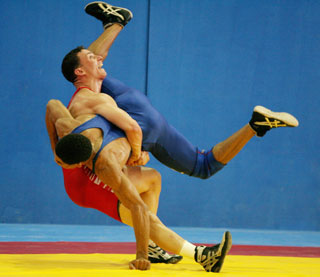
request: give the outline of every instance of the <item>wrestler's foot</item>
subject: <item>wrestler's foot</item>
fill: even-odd
[[[123,26],[125,26],[133,17],[133,15],[130,10],[123,8],[110,5],[104,2],[99,1],[95,1],[90,3],[86,5],[85,10],[85,12],[101,21],[102,21],[103,25],[105,29],[115,23],[117,23]]]
[[[282,112],[274,112],[262,106],[256,106],[253,112],[252,117],[249,123],[252,128],[257,134],[257,136],[261,137],[265,135],[266,132],[273,128],[284,127],[297,127],[299,124],[298,120],[292,115],[288,113]]]
[[[207,272],[220,272],[226,255],[229,251],[231,249],[232,243],[232,239],[230,231],[226,231],[223,236],[221,243],[211,247],[202,246],[198,246],[196,247],[195,256],[195,261],[201,264]]]
[[[158,263],[175,264],[182,260],[183,258],[182,256],[176,255],[171,255],[157,245],[149,245],[148,248],[148,258],[151,263]]]

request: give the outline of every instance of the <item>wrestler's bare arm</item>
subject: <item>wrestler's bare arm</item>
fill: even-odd
[[[55,148],[59,138],[61,138],[68,134],[75,128],[81,124],[78,120],[74,119],[67,108],[58,100],[51,99],[48,103],[46,109],[46,117],[45,117],[47,129],[51,145],[52,151],[54,155],[55,160],[58,165],[62,165],[61,164],[55,153]]]
[[[81,114],[98,114],[102,116],[115,125],[124,131],[130,144],[132,149],[132,153],[129,159],[128,164],[132,163],[140,158],[141,154],[142,136],[142,131],[140,127],[136,121],[129,116],[126,112],[119,108],[114,100],[109,96],[105,94],[99,93],[95,93],[88,89],[81,89],[75,97],[72,102],[69,108],[70,111],[73,116],[76,117]]]
[[[105,147],[100,154],[95,166],[95,172],[101,181],[109,185],[117,196],[123,205],[130,210],[136,239],[136,259],[132,264],[139,263],[139,269],[150,269],[150,264],[148,260],[148,244],[150,233],[150,212],[148,208],[141,198],[136,188],[122,170],[125,157],[120,153],[119,155],[119,147],[111,143]],[[127,148],[127,155],[129,155],[128,150]]]
[[[79,125],[78,121],[74,119],[66,107],[58,100],[52,99],[47,103],[46,112],[46,117],[45,117],[47,129],[52,149],[54,153],[56,144],[58,140],[58,137],[62,137],[72,131],[72,129]]]

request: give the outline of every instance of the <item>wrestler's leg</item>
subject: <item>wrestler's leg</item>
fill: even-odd
[[[217,161],[223,164],[226,164],[237,155],[240,151],[256,134],[254,130],[247,124],[241,129],[232,135],[230,137],[214,146],[212,150],[213,155]]]
[[[150,211],[150,221],[154,221],[151,219],[153,218],[152,214],[156,215],[158,207],[159,199],[161,188],[161,175],[155,170],[151,168],[141,167],[132,167],[126,166],[123,171],[127,175],[131,182],[137,189],[142,199],[147,205]],[[151,237],[150,238],[148,249],[149,260],[153,263],[167,263],[174,264],[179,262],[182,258],[182,256],[176,255],[170,255],[156,244]],[[131,215],[130,211],[120,203],[119,210],[119,214],[122,222],[130,226],[133,226]],[[156,220],[158,218],[155,216]],[[158,232],[156,230],[154,233]]]
[[[123,171],[129,178],[131,182],[137,189],[142,199],[149,208],[150,212],[156,215],[157,213],[158,206],[161,189],[161,177],[160,173],[155,170],[151,168],[143,167],[134,167],[126,166]],[[149,240],[148,252],[149,260],[153,263],[164,263],[175,264],[179,262],[182,258],[182,256],[176,255],[171,255],[155,244],[153,240]],[[121,204],[120,204],[119,208],[119,212],[122,222],[128,225],[133,226],[132,222],[131,215],[130,211]]]
[[[159,173],[155,170],[151,168],[139,167],[128,167],[123,171],[129,178],[133,185],[135,185],[142,198],[148,206],[150,210],[150,237],[156,244],[165,249],[174,253],[179,253],[182,247],[184,240],[179,236],[175,233],[162,224],[163,223],[159,220],[154,211],[157,211],[159,198],[161,187],[161,177]],[[131,214],[129,210],[120,203],[119,212],[122,222],[128,225],[132,226]]]
[[[298,120],[291,114],[283,112],[274,112],[262,106],[255,106],[250,122],[238,131],[225,140],[219,143],[209,151],[199,151],[170,125],[162,129],[162,134],[159,135],[156,152],[151,151],[158,160],[172,168],[195,177],[199,177],[204,179],[208,178],[214,174],[237,155],[244,146],[255,136],[262,137],[267,132],[272,129],[280,127],[297,127],[299,124]],[[183,170],[184,166],[187,170]]]
[[[125,25],[131,20],[133,16],[130,10],[124,8],[112,6],[106,3],[100,1],[96,1],[86,5],[85,10],[86,13],[94,17],[102,22],[104,27],[104,31],[101,36],[91,44],[88,49],[94,53],[103,57],[104,60],[107,57],[109,50],[113,43],[116,38]]]
[[[230,250],[232,242],[230,233],[226,232],[221,243],[210,248],[202,246],[197,247],[184,239],[170,229],[165,226],[156,215],[150,211],[149,213],[150,225],[150,238],[159,246],[167,251],[194,259],[204,267],[206,271],[212,271],[216,272],[220,271],[225,256]],[[144,200],[148,198],[148,192],[152,193],[152,189],[153,185],[161,181],[159,173],[152,169],[145,169],[138,167],[134,167],[124,171],[125,173],[133,184],[136,186],[141,195],[146,197]],[[131,212],[120,203],[119,213],[123,223],[127,224],[132,226]],[[156,188],[157,193],[159,192],[158,188]]]
[[[109,50],[111,47],[116,38],[123,28],[124,27],[118,24],[114,24],[112,25],[106,29],[104,31],[88,48],[88,50],[92,51],[93,53],[102,57],[103,57],[103,60],[107,57]]]
[[[224,141],[215,146],[212,151],[214,156],[216,160],[224,164],[228,163],[233,157],[239,153],[239,152],[253,136],[258,135],[256,136],[260,137],[264,136],[269,130],[280,127],[297,127],[299,124],[298,120],[292,115],[288,113],[284,112],[274,112],[262,106],[255,106],[253,112],[252,117],[249,123],[233,135]]]
[[[154,242],[159,246],[167,251],[177,254],[182,254],[181,250],[184,243],[184,239],[174,232],[165,226],[156,215],[150,212],[149,214],[150,222],[150,239]],[[120,217],[122,222],[130,226],[134,226],[132,224],[131,214],[129,210],[120,203],[119,211]]]
[[[137,189],[142,199],[149,208],[152,213],[157,214],[160,193],[161,191],[161,175],[154,169],[145,167],[141,167],[135,166],[136,167],[126,166],[123,170],[124,172],[129,178],[132,183]],[[130,211],[121,204],[119,210],[122,221],[123,222],[131,226],[132,226],[131,217]]]

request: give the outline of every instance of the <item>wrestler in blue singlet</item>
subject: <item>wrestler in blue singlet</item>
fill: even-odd
[[[78,134],[88,129],[97,128],[101,129],[101,130],[103,134],[103,140],[100,148],[93,159],[92,170],[93,174],[95,171],[94,169],[96,161],[102,149],[113,140],[123,137],[126,137],[125,133],[120,129],[111,123],[101,116],[100,115],[96,115],[96,116],[80,125],[80,126],[76,127],[71,133],[75,133]]]
[[[152,106],[145,94],[135,89],[128,87],[121,82],[109,76],[104,79],[102,86],[101,91],[113,97],[119,107],[127,112],[131,117],[137,121],[141,128],[143,133],[143,137],[142,150],[151,152],[155,158],[159,160],[160,162],[177,171],[192,176],[207,179],[225,166],[215,159],[211,150],[200,152],[198,148],[194,146],[172,126],[168,124],[164,117]]]

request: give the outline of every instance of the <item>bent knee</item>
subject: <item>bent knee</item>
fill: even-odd
[[[189,176],[197,177],[203,179],[208,179],[224,167],[225,165],[218,161],[213,154],[211,150],[204,152],[198,153],[197,162],[195,167],[191,175]]]
[[[153,177],[155,183],[160,183],[161,185],[161,176],[160,171],[159,173],[156,169],[152,169],[152,173]]]
[[[161,191],[161,182],[162,178],[160,172],[156,171],[158,170],[152,169],[151,170],[151,183],[154,190],[158,190]]]

